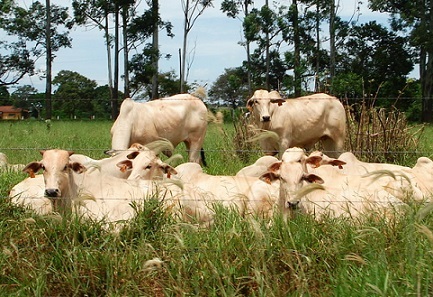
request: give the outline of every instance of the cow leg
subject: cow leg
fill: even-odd
[[[189,162],[194,162],[200,164],[201,164],[200,150],[202,149],[201,146],[199,147],[198,148],[196,143],[192,144],[191,144],[189,140],[185,140],[184,142],[187,149],[188,154],[189,158]]]
[[[324,150],[323,152],[329,156],[330,157],[334,158],[338,158],[342,151],[343,147],[343,143],[338,143],[331,138],[327,137],[322,139]]]

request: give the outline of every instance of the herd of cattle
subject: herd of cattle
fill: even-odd
[[[201,165],[204,161],[203,146],[207,125],[207,109],[201,100],[191,95],[183,94],[145,103],[137,103],[128,98],[123,101],[119,116],[111,128],[112,142],[111,156],[98,160],[66,150],[56,149],[41,151],[42,160],[27,164],[23,170],[30,176],[11,189],[9,196],[12,202],[29,207],[39,214],[72,212],[90,220],[103,221],[115,225],[120,222],[126,222],[136,214],[135,205],[139,205],[150,197],[159,199],[167,210],[181,220],[206,225],[212,224],[216,204],[235,209],[242,215],[255,215],[270,218],[276,210],[288,218],[294,211],[309,214],[320,220],[324,216],[354,218],[371,213],[392,216],[405,207],[408,201],[424,202],[429,200],[433,191],[433,161],[425,157],[420,158],[413,168],[393,164],[360,162],[351,152],[342,152],[346,131],[346,120],[345,109],[338,99],[325,94],[320,94],[285,100],[276,92],[258,91],[246,102],[252,120],[258,128],[275,132],[279,137],[279,141],[263,140],[261,145],[265,155],[233,176],[216,176],[205,173]],[[169,155],[172,151],[153,145],[163,139],[174,146],[184,141],[189,152],[189,162],[173,167],[159,159],[159,151]],[[323,141],[324,151],[307,154],[305,149],[309,149],[319,140]]]

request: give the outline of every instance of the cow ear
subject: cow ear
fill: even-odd
[[[36,173],[42,168],[42,164],[39,162],[32,162],[25,166],[22,171],[28,173],[31,178],[34,178]]]
[[[278,105],[279,106],[280,106],[286,101],[283,99],[271,99],[270,102],[273,103],[277,103]]]
[[[261,180],[267,183],[267,184],[271,184],[274,181],[279,179],[279,175],[273,172],[267,172],[263,174],[258,178]]]
[[[252,112],[253,110],[253,101],[254,103],[253,99],[249,99],[247,102],[247,106],[246,106],[249,112]]]
[[[310,164],[314,167],[316,168],[320,166],[321,165],[322,157],[318,156],[311,156],[306,159],[306,163]]]
[[[72,162],[74,163],[70,163],[70,168],[75,172],[79,174],[80,174],[86,171],[88,169],[85,166],[78,162]]]
[[[132,162],[129,160],[125,160],[123,161],[122,161],[116,164],[116,165],[120,170],[120,171],[124,173],[125,172],[129,169],[132,169],[133,167]]]
[[[346,165],[347,163],[343,161],[337,159],[333,159],[325,163],[333,166],[338,166],[339,169],[343,169],[343,165]]]
[[[310,183],[324,184],[324,180],[320,177],[314,174],[304,174],[302,178],[304,180]]]
[[[272,164],[268,167],[268,171],[272,172],[273,173],[277,173],[280,169],[282,163],[283,162],[279,161],[277,162],[276,162]]]
[[[135,159],[139,154],[141,152],[135,151],[127,155],[127,158],[131,160],[131,159]]]
[[[165,165],[164,167],[163,165],[163,170],[166,175],[167,173],[167,177],[170,178],[172,174],[175,175],[177,174],[177,171],[173,167],[169,165]]]

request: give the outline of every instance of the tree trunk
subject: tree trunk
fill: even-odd
[[[423,122],[431,123],[433,120],[433,100],[432,96],[433,90],[433,47],[429,41],[427,41],[426,45],[422,45],[420,56],[420,74],[422,90],[422,118],[421,118]],[[421,23],[428,24],[428,30],[429,36],[433,31],[433,1],[429,1],[429,10],[428,15],[426,10],[421,16],[422,18]]]
[[[185,0],[184,20],[183,41],[182,55],[181,62],[181,66],[180,85],[181,83],[180,89],[180,93],[183,93],[185,88],[184,86],[185,82],[186,59],[187,40],[188,34],[188,27],[189,29],[188,20],[189,0]]]
[[[52,115],[52,60],[51,37],[51,11],[50,0],[46,0],[46,32],[45,30],[46,38],[46,89],[45,94],[46,108],[46,112],[45,119],[51,119]]]
[[[153,58],[152,64],[154,72],[152,79],[152,99],[156,99],[159,98],[158,85],[158,77],[159,69],[158,65],[159,57],[159,5],[158,0],[152,0],[152,13],[154,28],[152,40],[152,45],[153,51],[152,60]]]
[[[265,81],[266,88],[269,92],[270,90],[270,81],[269,77],[270,67],[270,56],[269,51],[270,53],[270,48],[269,29],[267,28],[265,28],[266,32],[266,40],[265,59],[265,68],[266,74],[265,72],[265,77],[266,83]],[[268,8],[268,0],[266,0],[265,4],[267,9]]]
[[[301,73],[300,64],[301,66],[300,59],[300,41],[299,26],[298,13],[297,0],[293,0],[293,5],[292,3],[294,10],[293,22],[294,38],[294,75],[295,87],[294,85],[295,93],[295,97],[300,97],[301,95]]]
[[[111,111],[112,111],[111,116],[114,121],[116,117],[113,117],[114,113],[113,112],[113,93],[114,95],[113,88],[112,67],[111,46],[110,38],[109,33],[109,22],[108,13],[106,9],[105,21],[105,25],[104,32],[106,44],[107,56],[108,78],[108,82],[110,95]]]
[[[115,8],[115,25],[114,50],[114,73],[113,86],[112,109],[112,119],[116,119],[118,115],[118,95],[119,73],[119,7],[116,3]]]
[[[251,69],[251,58],[250,47],[250,43],[247,39],[246,43],[247,59],[247,74],[248,90],[248,94],[252,95],[252,88]],[[247,17],[249,13],[248,6],[248,0],[245,0],[244,3],[245,17]]]
[[[330,57],[329,78],[329,83],[331,87],[331,92],[332,90],[332,85],[335,74],[336,55],[335,40],[335,13],[336,15],[335,8],[335,0],[331,0],[330,11],[329,31],[330,37]]]
[[[129,46],[127,37],[128,25],[128,19],[129,15],[128,10],[128,6],[124,5],[122,9],[122,23],[123,21],[122,27],[123,43],[124,65],[124,98],[128,98],[130,97],[129,84],[129,50],[128,46]]]

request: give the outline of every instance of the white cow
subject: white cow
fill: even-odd
[[[11,189],[9,193],[9,197],[14,205],[18,205],[32,209],[36,214],[42,215],[46,215],[52,213],[53,211],[52,201],[49,198],[45,197],[45,185],[43,175],[33,175],[33,177],[29,177],[25,179],[17,184]]]
[[[97,160],[91,158],[85,155],[79,154],[73,154],[69,157],[71,162],[78,162],[84,165],[89,170],[98,170],[104,174],[126,179],[131,175],[130,164],[133,159],[140,155],[140,163],[146,170],[142,172],[142,179],[162,178],[168,165],[160,160],[155,151],[151,150],[146,146],[135,143],[127,150],[123,150],[117,151],[110,157]]]
[[[242,215],[253,214],[268,218],[272,215],[274,209],[278,198],[278,188],[268,184],[255,177],[245,176],[217,176],[204,173],[200,165],[195,163],[185,163],[176,167],[177,174],[173,177],[180,179],[184,185],[184,189],[183,208],[188,210],[187,214],[196,219],[203,224],[208,224],[212,223],[214,216],[214,208],[215,204],[220,204],[225,207],[236,209]]]
[[[0,171],[4,171],[17,172],[22,170],[25,166],[26,165],[20,164],[10,164],[6,155],[6,154],[0,152]]]
[[[22,195],[18,195],[20,190],[17,184],[11,192],[10,196],[14,202],[29,206],[39,213],[45,214],[51,211],[68,212],[73,211],[84,217],[99,221],[103,220],[108,223],[122,221],[130,219],[135,215],[135,210],[131,205],[132,201],[140,206],[147,197],[153,197],[173,201],[174,206],[179,205],[175,201],[178,194],[182,194],[178,185],[149,180],[126,180],[107,175],[95,169],[90,174],[81,163],[70,161],[71,152],[60,150],[48,150],[42,152],[43,157],[41,161],[29,163],[24,170],[32,176],[41,169],[44,169],[43,175],[34,177],[33,192],[39,199],[29,196],[27,191]],[[29,179],[25,185],[29,185]],[[50,202],[48,205],[47,198]]]
[[[338,99],[323,93],[306,96],[293,99],[283,100],[277,91],[269,92],[265,90],[257,90],[254,94],[247,102],[247,107],[250,112],[253,122],[258,128],[274,132],[279,136],[279,144],[267,138],[260,141],[262,149],[267,155],[282,154],[287,148],[294,147],[300,147],[310,149],[317,141],[323,141],[324,151],[331,156],[337,157],[343,148],[345,139],[346,129],[346,115],[344,107]]]
[[[286,150],[282,157],[282,160],[270,166],[270,171],[262,177],[270,180],[278,178],[280,181],[280,192],[279,203],[282,211],[287,215],[289,209],[298,206],[301,211],[314,215],[316,219],[320,219],[324,216],[339,217],[356,217],[362,214],[376,212],[383,214],[393,214],[396,207],[398,209],[405,204],[387,191],[379,184],[371,183],[371,180],[364,180],[360,177],[352,176],[348,176],[343,174],[339,175],[337,170],[331,166],[322,166],[329,170],[334,170],[334,173],[330,179],[309,172],[307,164],[315,165],[321,163],[321,158],[319,155],[307,156],[301,148],[291,148]],[[319,185],[311,186],[307,183],[318,183]]]
[[[417,186],[421,191],[427,201],[431,201],[433,196],[433,162],[430,158],[424,157],[420,157],[412,168],[412,172],[415,177]]]
[[[266,172],[269,166],[274,163],[278,161],[278,158],[277,158],[273,156],[265,156],[258,158],[254,163],[243,168],[239,170],[236,174],[236,176],[248,176],[259,177]]]
[[[203,144],[205,137],[207,126],[207,108],[200,99],[189,94],[180,94],[160,100],[155,100],[144,103],[135,102],[131,99],[127,98],[122,102],[119,115],[111,128],[112,142],[112,150],[122,150],[126,149],[133,143],[139,143],[145,145],[149,143],[163,138],[169,140],[175,148],[179,143],[184,142],[189,153],[189,161],[205,164],[203,149]],[[165,153],[170,155],[170,151]]]
[[[417,179],[413,169],[409,167],[387,163],[373,163],[360,161],[352,152],[344,152],[337,159],[346,163],[339,172],[350,176],[361,176],[367,179],[369,179],[383,186],[385,190],[386,190],[399,199],[406,201],[407,200],[422,201],[425,199],[423,193],[418,184],[418,179]]]

